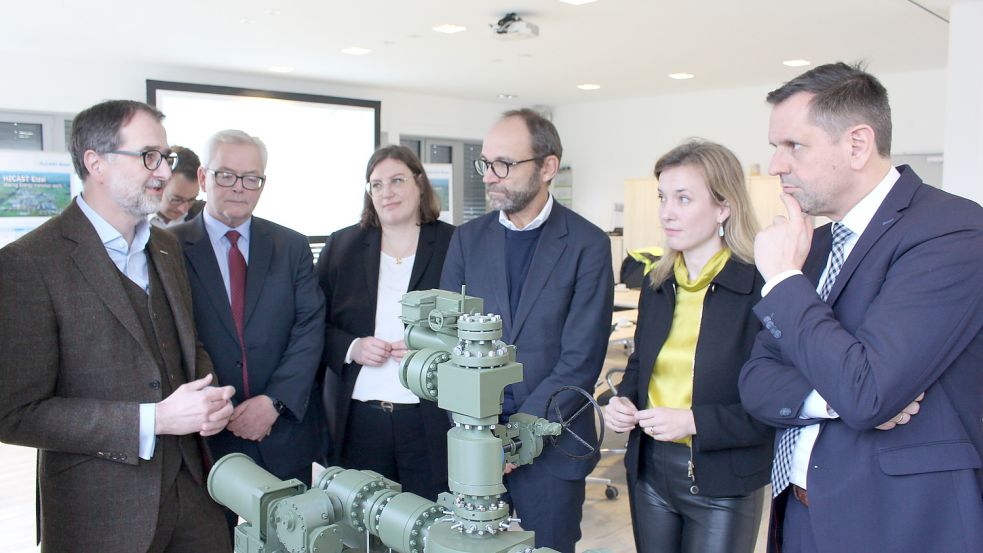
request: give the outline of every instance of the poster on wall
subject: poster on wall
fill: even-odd
[[[81,189],[81,184],[75,174],[69,153],[61,153],[0,150],[0,247],[12,242],[63,210]]]
[[[441,163],[424,163],[423,166],[432,186],[440,201],[441,211],[440,220],[450,223],[453,221],[453,205],[452,201],[453,181],[453,165]]]

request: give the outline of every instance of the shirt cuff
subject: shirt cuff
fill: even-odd
[[[353,350],[355,345],[361,338],[357,338],[352,341],[346,353],[345,359],[345,363],[348,364],[353,362],[352,355]]]
[[[148,460],[152,458],[154,452],[156,439],[155,428],[156,403],[141,403],[140,408],[139,433],[139,443],[138,454],[141,459]]]
[[[763,285],[761,292],[762,297],[764,297],[778,284],[791,276],[802,275],[803,271],[794,269],[785,271],[784,271],[774,276]]]
[[[804,402],[799,418],[806,419],[829,419],[838,418],[838,414],[830,407],[826,401],[816,390],[812,390]]]

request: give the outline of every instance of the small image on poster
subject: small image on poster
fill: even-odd
[[[81,189],[81,182],[75,174],[71,158],[67,153],[0,150],[0,247],[21,237],[66,208]]]
[[[55,215],[65,208],[71,199],[71,173],[62,173],[23,171],[0,171],[0,217],[47,217]]]
[[[452,217],[453,164],[423,163],[424,169],[433,188],[440,201],[441,209],[441,219],[450,222]]]

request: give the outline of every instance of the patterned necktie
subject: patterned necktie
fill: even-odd
[[[250,398],[245,342],[244,344],[244,320],[246,273],[247,266],[244,257],[237,244],[241,234],[233,229],[225,234],[230,243],[230,249],[228,255],[228,259],[230,286],[231,309],[241,349],[241,356],[243,391],[244,397]]]
[[[777,497],[790,483],[791,466],[794,448],[803,426],[794,426],[787,429],[782,435],[779,441],[772,470],[773,497]],[[820,289],[819,295],[822,300],[826,301],[845,260],[844,250],[846,241],[853,235],[852,231],[841,223],[834,223],[832,227],[832,234],[833,240],[826,277]]]

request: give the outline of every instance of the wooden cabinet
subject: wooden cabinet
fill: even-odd
[[[786,210],[780,198],[781,188],[780,178],[773,176],[759,176],[746,177],[748,193],[760,227],[764,228],[770,225],[776,215],[786,215]]]
[[[658,181],[653,177],[648,178],[628,179],[624,181],[623,245],[625,252],[639,248],[663,245],[662,229],[659,218]]]

